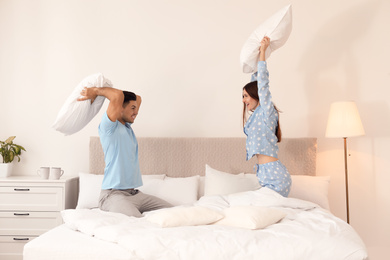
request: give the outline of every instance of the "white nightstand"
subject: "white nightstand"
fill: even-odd
[[[62,224],[62,219],[60,213],[61,210],[75,208],[77,203],[78,193],[78,177],[73,177],[69,178],[63,177],[59,180],[44,180],[39,177],[31,176],[13,176],[6,178],[0,178],[0,259],[4,260],[13,259],[23,259],[23,248],[26,243],[50,229]]]

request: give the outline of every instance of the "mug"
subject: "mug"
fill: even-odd
[[[61,178],[60,177],[64,174],[64,170],[61,170],[61,167],[51,167],[50,174],[50,178],[53,179],[57,180]]]
[[[37,170],[37,175],[38,175],[43,179],[47,179],[49,178],[50,168],[48,167],[39,167],[41,168]]]

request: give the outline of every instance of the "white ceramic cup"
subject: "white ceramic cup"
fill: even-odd
[[[50,168],[48,167],[41,167],[37,170],[37,174],[43,179],[48,179],[49,177],[50,172]]]
[[[50,179],[54,179],[56,180],[60,179],[60,177],[64,174],[64,170],[61,170],[61,167],[51,167],[50,174]]]

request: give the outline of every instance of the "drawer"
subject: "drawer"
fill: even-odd
[[[15,211],[59,211],[64,209],[64,201],[63,188],[59,187],[34,187],[22,186],[18,187],[14,186],[10,187],[8,186],[0,187],[0,210]]]
[[[60,212],[0,212],[0,235],[35,235],[37,236],[42,234],[48,230],[62,224],[62,218]]]
[[[0,236],[0,259],[3,260],[22,260],[23,258],[23,248],[25,244],[35,238],[35,236]]]

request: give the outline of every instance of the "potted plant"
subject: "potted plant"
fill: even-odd
[[[18,158],[18,163],[20,160],[20,158],[22,151],[26,151],[24,147],[21,146],[14,143],[13,142],[16,136],[12,136],[10,137],[4,141],[0,141],[0,154],[2,157],[2,163],[0,163],[0,177],[7,177],[10,175],[11,169],[11,164],[16,157]]]

